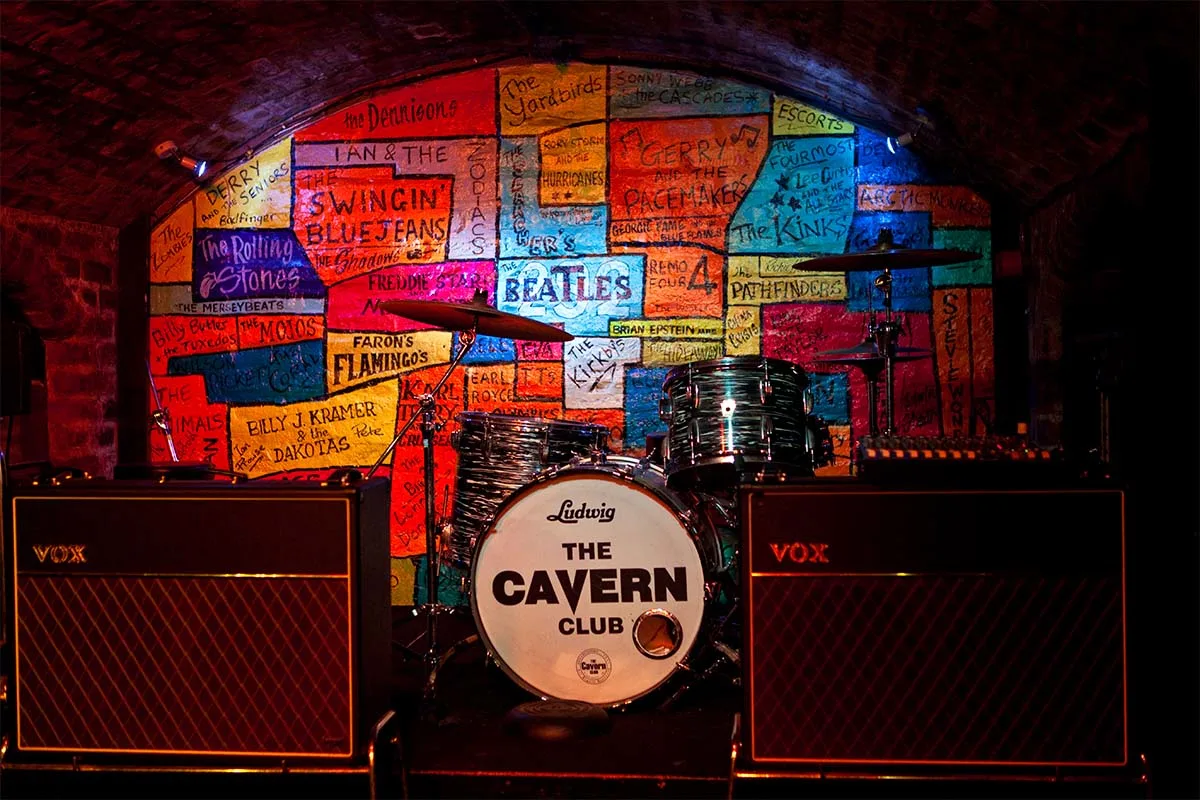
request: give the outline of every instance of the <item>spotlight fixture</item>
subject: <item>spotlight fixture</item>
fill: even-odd
[[[918,109],[916,116],[916,126],[912,131],[903,133],[896,137],[886,137],[886,144],[890,153],[896,154],[899,149],[910,146],[920,132],[927,128],[933,129],[932,123],[928,116],[923,109]]]
[[[160,159],[173,161],[187,171],[194,179],[199,180],[205,175],[208,166],[206,160],[199,160],[183,154],[179,150],[177,146],[173,141],[167,140],[156,146],[154,152]]]
[[[886,142],[889,152],[895,154],[899,148],[904,148],[912,143],[914,136],[910,133],[904,133],[897,137],[887,137]]]

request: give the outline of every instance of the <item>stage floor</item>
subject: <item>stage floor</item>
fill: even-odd
[[[922,775],[911,770],[804,770],[791,773],[757,769],[731,759],[735,727],[743,701],[741,688],[723,677],[696,684],[676,696],[668,709],[659,708],[679,684],[608,713],[612,725],[606,733],[548,742],[512,731],[505,723],[506,715],[517,706],[535,699],[514,684],[486,655],[478,640],[460,645],[438,676],[436,708],[422,707],[419,700],[421,664],[398,648],[395,691],[402,732],[379,790],[383,795],[420,798],[517,797],[589,798],[666,797],[717,798],[860,797],[1048,797],[1148,797],[1148,787],[1130,780],[1078,781],[1049,773],[1033,774]],[[464,641],[475,632],[468,613],[447,618],[439,636],[445,646]],[[424,622],[404,613],[397,614],[396,643],[419,645]]]
[[[1054,775],[937,776],[939,780],[895,770],[872,773],[822,770],[793,773],[757,770],[731,760],[735,722],[741,710],[742,690],[725,677],[701,683],[676,696],[669,709],[659,708],[672,691],[658,692],[609,714],[610,727],[606,732],[550,742],[509,730],[504,719],[514,707],[535,700],[488,660],[479,641],[467,642],[475,632],[468,613],[444,617],[439,639],[444,647],[459,644],[438,675],[436,705],[421,703],[423,667],[420,658],[407,654],[405,646],[421,652],[425,622],[406,609],[395,609],[392,697],[395,721],[378,754],[376,796],[383,798],[458,798],[503,797],[572,798],[685,797],[689,798],[890,797],[1149,797],[1149,787],[1130,780],[1101,782],[1070,780]],[[320,775],[43,773],[14,771],[4,774],[3,797],[50,797],[299,798],[370,797],[371,789],[366,775]]]
[[[536,796],[541,797],[727,797],[729,788],[731,735],[742,696],[729,682],[701,684],[679,696],[669,711],[657,708],[672,695],[673,685],[608,715],[611,726],[607,732],[548,742],[507,729],[504,718],[514,707],[535,699],[514,684],[486,655],[478,640],[461,646],[438,674],[436,713],[419,702],[420,664],[399,650],[396,695],[404,698],[401,746],[391,772],[414,797]],[[450,617],[438,635],[446,644],[459,642],[475,632],[468,616]],[[397,621],[397,641],[406,645],[418,635],[424,622],[406,620],[402,615]]]

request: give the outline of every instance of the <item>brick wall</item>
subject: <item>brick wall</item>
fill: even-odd
[[[33,391],[34,412],[15,419],[13,462],[48,458],[59,466],[77,466],[98,475],[110,475],[116,462],[117,381],[115,328],[117,295],[118,230],[0,206],[0,234],[3,292],[19,307],[44,340],[46,357],[46,383]],[[41,442],[48,446],[48,452],[39,452]]]
[[[1100,446],[1099,391],[1114,396],[1113,386],[1130,365],[1129,349],[1132,345],[1131,302],[1146,302],[1158,293],[1147,280],[1139,285],[1129,270],[1144,261],[1145,231],[1152,227],[1147,206],[1151,165],[1147,139],[1138,137],[1103,169],[1084,179],[1028,216],[1024,231],[1026,255],[1029,262],[1029,358],[1031,369],[1032,432],[1038,441],[1064,443],[1081,453]],[[1119,461],[1120,452],[1112,452],[1109,460]]]

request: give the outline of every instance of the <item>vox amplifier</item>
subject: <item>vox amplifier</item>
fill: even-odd
[[[1126,691],[1123,492],[1115,490],[1001,491],[884,491],[854,482],[814,483],[794,486],[743,488],[741,500],[745,615],[746,757],[755,765],[856,763],[1041,766],[1122,766],[1128,763]]]
[[[388,481],[374,480],[354,486],[286,483],[75,481],[56,486],[15,490],[8,499],[12,523],[8,538],[11,638],[6,667],[9,683],[5,725],[9,761],[138,757],[187,763],[207,757],[221,761],[358,762],[365,753],[371,726],[387,709],[390,678]]]

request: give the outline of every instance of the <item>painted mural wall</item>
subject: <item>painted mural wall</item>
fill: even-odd
[[[613,447],[638,453],[648,434],[665,430],[656,413],[663,376],[675,365],[729,355],[762,355],[797,362],[810,374],[818,413],[830,423],[840,461],[828,471],[844,472],[851,441],[866,432],[866,383],[858,369],[815,363],[817,352],[859,344],[882,301],[869,273],[812,273],[792,268],[803,257],[862,251],[887,227],[901,246],[959,247],[982,253],[975,263],[897,272],[894,298],[905,328],[902,345],[933,350],[933,357],[898,367],[897,426],[902,433],[946,435],[985,431],[993,415],[992,271],[989,204],[966,187],[937,184],[910,151],[888,149],[885,138],[799,101],[753,86],[681,72],[616,66],[536,64],[469,71],[385,90],[325,116],[213,178],[152,229],[148,358],[163,401],[170,409],[181,460],[206,460],[257,479],[316,480],[339,467],[370,467],[450,361],[457,337],[383,312],[378,303],[398,298],[467,302],[479,288],[497,308],[566,329],[577,338],[563,345],[481,338],[439,399],[438,492],[453,486],[457,455],[449,442],[455,413],[468,410],[597,422],[610,427]],[[423,593],[424,514],[419,433],[412,429],[380,472],[392,479],[393,600],[404,605]],[[167,461],[166,442],[154,431],[150,456]]]

